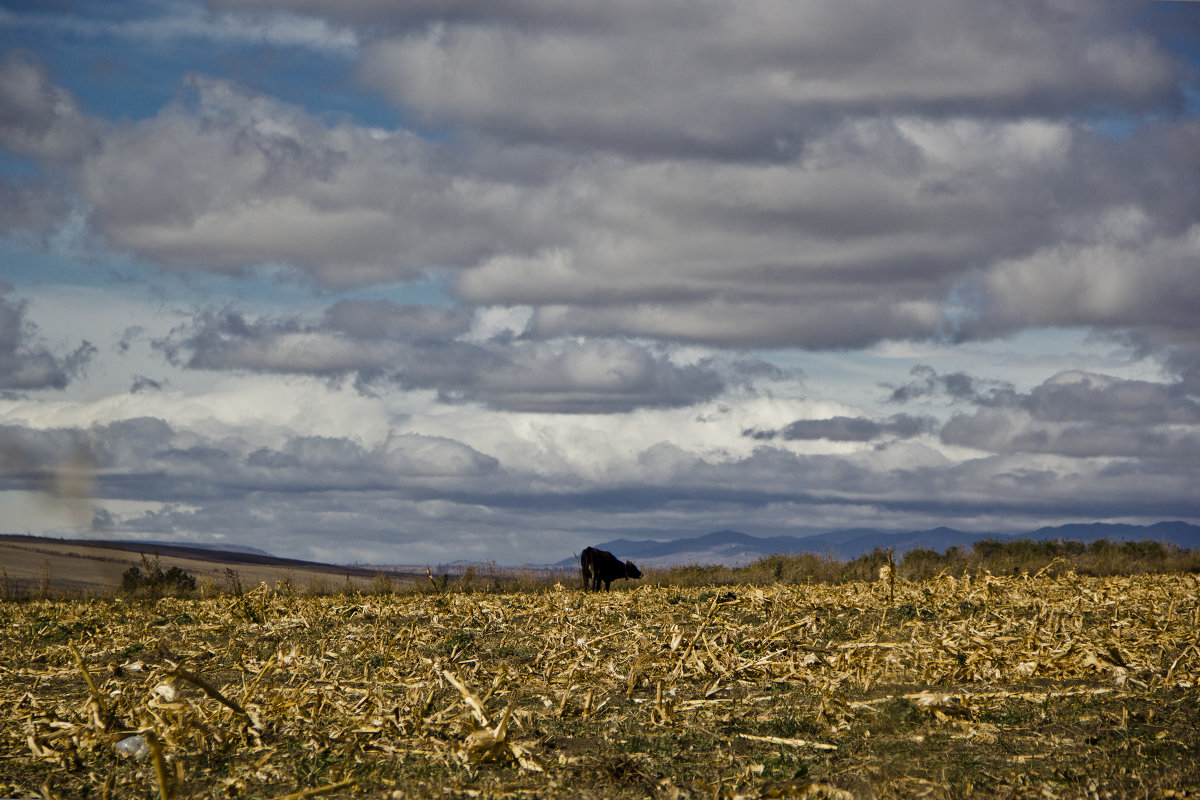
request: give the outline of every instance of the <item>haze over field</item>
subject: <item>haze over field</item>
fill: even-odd
[[[1200,2],[1030,0],[1009,3],[712,1],[691,4],[293,0],[65,1],[0,7],[0,514],[5,532],[74,537],[252,545],[279,555],[337,563],[554,562],[594,541],[677,537],[728,528],[760,536],[846,529],[1012,531],[1079,522],[1200,521]]]

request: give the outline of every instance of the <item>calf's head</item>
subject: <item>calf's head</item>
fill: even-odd
[[[627,578],[636,579],[641,579],[642,574],[635,564],[631,561],[625,561],[625,574]]]

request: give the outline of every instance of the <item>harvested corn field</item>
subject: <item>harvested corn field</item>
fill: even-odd
[[[197,600],[36,602],[2,605],[0,795],[15,797],[746,797],[1196,797],[1200,791],[1200,581],[1190,575],[1091,578],[1067,575],[940,577],[920,582],[684,589],[649,586],[601,595],[560,587],[542,593],[296,596],[264,586],[243,596]]]

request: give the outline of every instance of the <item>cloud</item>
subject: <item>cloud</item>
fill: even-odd
[[[478,402],[491,408],[527,412],[568,413],[615,413],[641,407],[669,407],[690,405],[716,396],[726,384],[714,367],[703,364],[675,365],[668,356],[633,342],[615,339],[542,341],[499,338],[477,343],[458,338],[469,330],[470,316],[461,308],[399,306],[383,301],[342,301],[328,308],[321,320],[310,323],[296,318],[249,321],[235,311],[205,312],[153,344],[173,362],[190,369],[227,370],[304,375],[336,379],[353,377],[364,387],[385,382],[410,390],[433,389],[444,403]]]
[[[135,377],[130,389],[131,394],[150,391],[161,391],[164,387],[164,382],[155,380],[142,375],[135,376]]]
[[[1200,405],[1182,384],[1123,379],[1078,371],[1069,371],[1055,375],[1026,394],[1008,390],[980,400],[982,407],[974,415],[956,414],[943,428],[940,436],[945,443],[998,453],[1035,453],[1060,455],[1072,458],[1124,458],[1153,463],[1165,460],[1193,463],[1200,455]]]
[[[83,453],[96,470],[96,497],[161,502],[201,502],[245,497],[257,491],[304,492],[340,489],[364,492],[406,489],[419,493],[437,485],[447,490],[446,481],[480,478],[495,472],[499,462],[460,442],[441,437],[412,434],[393,434],[369,448],[349,438],[291,435],[279,446],[256,445],[254,431],[246,427],[236,435],[212,437],[187,428],[177,428],[160,419],[143,416],[85,428],[34,429],[21,426],[0,426],[0,441],[6,452],[24,454],[19,465],[11,466],[4,473],[27,480],[35,479],[72,457],[72,453]]]
[[[694,533],[697,518],[708,528],[733,527],[763,533],[843,527],[848,523],[919,527],[938,522],[1004,530],[1025,520],[1196,515],[1193,493],[1196,425],[1115,426],[1086,421],[1055,423],[1035,420],[1020,406],[981,407],[976,417],[959,416],[946,429],[946,444],[911,433],[926,423],[918,417],[821,417],[823,403],[760,397],[735,406],[716,400],[695,409],[645,409],[617,415],[510,414],[465,406],[435,406],[426,413],[397,415],[371,435],[313,434],[304,420],[225,397],[179,398],[174,402],[202,406],[191,422],[135,417],[102,424],[37,429],[17,424],[0,426],[0,449],[26,454],[25,466],[7,457],[0,483],[7,489],[42,485],[72,453],[85,453],[94,470],[93,506],[105,510],[106,535],[214,542],[234,529],[268,550],[302,557],[410,563],[493,558],[505,563],[558,560],[530,554],[568,552],[582,541],[628,534],[628,525],[675,535]],[[837,453],[805,453],[806,437],[819,435],[837,440]],[[1041,444],[1021,434],[1043,430],[1062,431]],[[214,424],[210,417],[234,405],[240,415]],[[330,537],[347,535],[345,550],[329,548]],[[746,430],[772,431],[774,438],[751,438]],[[156,402],[170,403],[172,393],[156,393]],[[1003,423],[989,432],[984,423],[993,418]],[[96,416],[98,408],[84,408],[80,418]],[[955,426],[974,437],[956,439]],[[306,406],[311,394],[291,401]],[[981,450],[964,456],[963,446]]]
[[[69,92],[52,84],[43,63],[29,51],[14,48],[0,57],[0,155],[8,155],[26,163],[27,169],[0,175],[0,233],[29,232],[40,238],[49,235],[59,222],[70,214],[74,201],[64,180],[86,155],[94,150],[108,126],[102,121],[87,114]]]
[[[29,51],[9,50],[0,62],[0,146],[19,156],[36,159],[53,164],[75,163],[94,147],[105,125],[85,112],[69,92],[51,84],[44,66]]]
[[[715,370],[705,365],[674,365],[667,356],[655,354],[643,346],[620,340],[595,340],[584,342],[491,344],[470,346],[459,343],[445,348],[446,353],[430,352],[431,358],[414,359],[397,378],[404,386],[437,388],[445,399],[477,400],[493,408],[539,413],[613,413],[641,407],[685,406],[713,398],[724,388],[724,382]]]
[[[989,335],[1033,326],[1082,325],[1109,331],[1141,326],[1151,331],[1176,331],[1193,337],[1198,333],[1195,310],[1200,303],[1200,291],[1195,280],[1195,265],[1200,257],[1200,224],[1192,224],[1180,230],[1165,229],[1169,220],[1151,217],[1142,206],[1115,206],[1101,214],[1095,223],[1076,233],[1077,239],[1048,243],[1022,258],[1001,260],[979,276],[971,287],[980,297],[978,316],[964,325],[966,335]]]
[[[73,352],[57,356],[37,342],[37,328],[26,320],[28,301],[9,299],[13,287],[9,285],[0,281],[0,391],[22,391],[46,389],[63,389],[84,370],[98,350],[88,341],[82,342]]]
[[[1062,422],[1091,421],[1109,425],[1200,425],[1200,405],[1193,394],[1180,384],[1120,379],[1110,376],[1078,371],[1068,371],[1057,374],[1033,389],[1027,397],[1018,398],[1020,404],[1036,419]]]
[[[927,365],[919,365],[911,372],[917,379],[893,389],[889,399],[892,403],[944,397],[954,402],[977,406],[973,414],[957,413],[941,428],[940,437],[944,444],[1003,454],[1051,454],[1076,459],[1103,458],[1127,458],[1152,463],[1165,459],[1185,463],[1200,456],[1200,407],[1193,389],[1184,381],[1162,382],[1121,378],[1078,370],[1060,371],[1026,393],[1005,382],[981,380],[961,372],[941,376]]]
[[[934,303],[897,301],[889,303],[885,293],[820,304],[815,296],[791,306],[773,302],[741,302],[726,300],[668,303],[638,303],[620,306],[583,307],[567,305],[544,306],[536,311],[532,330],[539,336],[598,335],[614,332],[669,341],[690,342],[729,347],[775,347],[800,346],[809,349],[853,349],[886,339],[930,339],[942,323],[941,313]]]
[[[934,428],[935,420],[902,414],[898,414],[881,421],[860,417],[837,416],[825,419],[803,419],[792,422],[779,431],[753,431],[746,433],[753,438],[767,440],[777,437],[790,441],[825,440],[843,442],[866,442],[888,437],[899,439],[909,439],[929,432]]]
[[[251,486],[292,491],[306,487],[321,487],[362,491],[392,489],[405,480],[479,477],[495,472],[499,462],[459,442],[439,437],[404,434],[389,437],[385,443],[369,449],[347,439],[328,437],[294,437],[281,448],[260,448],[246,455],[245,468],[252,475]]]
[[[939,375],[930,365],[915,365],[910,372],[914,379],[899,386],[888,384],[880,384],[884,388],[892,390],[887,400],[896,403],[905,403],[928,398],[945,397],[954,402],[987,403],[989,397],[1011,394],[1012,385],[1001,381],[979,379],[961,371],[949,374]]]
[[[996,453],[1030,453],[1059,455],[1074,458],[1120,458],[1151,462],[1166,460],[1193,463],[1200,457],[1200,431],[1155,427],[1134,428],[1121,426],[1115,427],[1091,422],[1079,424],[1059,424],[1039,423],[1021,415],[1001,410],[986,410],[971,416],[955,416],[942,429],[942,440],[948,444],[964,446]]]
[[[620,3],[600,12],[582,13],[530,3],[502,4],[485,12],[447,9],[439,15],[420,5],[412,12],[381,12],[372,20],[397,27],[398,35],[376,37],[363,46],[363,75],[399,108],[412,110],[431,126],[466,126],[511,140],[555,142],[647,155],[667,153],[727,157],[774,157],[796,153],[813,130],[832,115],[895,113],[1057,115],[1106,107],[1143,109],[1178,99],[1173,58],[1152,39],[1128,28],[1128,15],[1116,4],[1026,2],[1003,12],[950,2],[896,3],[875,2],[849,9],[834,2],[794,4],[766,1],[747,4],[713,3],[684,10]],[[326,3],[308,3],[305,10],[353,23],[355,18]]]
[[[296,47],[345,54],[354,53],[358,39],[347,29],[331,26],[319,19],[276,11],[268,13],[214,13],[203,5],[172,1],[166,2],[128,2],[105,8],[100,16],[71,15],[52,5],[24,12],[0,11],[0,19],[6,26],[33,34],[77,37],[85,40],[103,37],[113,37],[123,42],[150,43],[157,47],[168,47],[189,39],[202,40],[217,46],[242,45],[269,45],[273,47]]]
[[[407,341],[434,341],[458,337],[470,329],[473,316],[471,309],[463,306],[443,307],[410,305],[405,307],[383,300],[341,300],[329,307],[324,315],[329,328],[355,338],[365,340],[389,339]]]
[[[520,198],[487,180],[453,175],[435,162],[439,147],[415,136],[341,124],[330,127],[294,107],[207,77],[191,76],[181,99],[164,108],[156,117],[121,127],[105,138],[102,147],[77,171],[78,192],[92,210],[91,223],[116,248],[131,250],[173,267],[233,273],[264,263],[290,263],[324,286],[342,288],[407,279],[436,266],[462,266],[491,253],[491,234],[509,224],[519,233]]]
[[[69,201],[63,192],[46,181],[31,177],[11,179],[0,176],[0,234],[29,233],[38,238],[50,235],[53,229],[68,213]]]
[[[326,376],[342,376],[361,371],[377,371],[392,365],[396,355],[394,349],[381,342],[365,342],[295,320],[248,322],[240,313],[228,310],[221,312],[202,312],[191,322],[174,330],[169,337],[152,342],[173,362],[191,369],[236,370]]]
[[[787,124],[740,111],[743,98],[769,117],[780,104],[772,80],[711,98],[703,78],[713,48],[732,61],[719,68],[736,82],[781,60],[787,73],[790,36],[801,35],[810,60],[841,62],[808,27],[766,28],[717,4],[690,21],[670,48],[647,48],[701,70],[686,77],[714,132],[700,137],[723,152],[702,152],[701,139],[645,151],[620,139],[689,129],[668,98],[642,111],[626,108],[626,93],[581,104],[555,101],[553,91],[575,92],[568,70],[538,78],[556,85],[496,99],[521,125],[462,112],[469,129],[432,137],[329,120],[215,77],[190,75],[177,98],[152,118],[116,125],[89,116],[30,59],[11,58],[6,70],[16,98],[4,139],[17,151],[61,166],[92,231],[113,247],[173,268],[236,274],[259,265],[288,265],[320,286],[336,290],[414,280],[435,271],[447,276],[457,300],[477,306],[530,306],[532,336],[634,337],[732,347],[856,348],[887,340],[958,340],[997,337],[1031,326],[1080,325],[1116,332],[1136,327],[1180,342],[1196,335],[1191,264],[1195,261],[1200,193],[1177,165],[1193,163],[1200,126],[1170,116],[1114,139],[1042,102],[1072,96],[1065,109],[1166,107],[1182,76],[1148,38],[1127,32],[1107,6],[1084,38],[1066,22],[1082,11],[1029,4],[999,20],[978,9],[941,9],[953,41],[980,42],[980,55],[935,56],[988,62],[960,76],[946,63],[948,80],[980,81],[975,93],[943,87],[947,96],[920,99],[915,88],[873,96],[861,65],[827,75],[836,96],[817,101],[800,91],[789,113],[805,126],[796,143],[767,153],[754,142],[789,138]],[[451,82],[503,80],[506,61],[477,73],[466,68],[478,58],[542,59],[538,48],[569,49],[575,37],[621,37],[608,13],[566,15],[560,27],[508,27],[507,19],[550,12],[525,5],[409,29],[403,13],[391,20],[424,48],[442,52]],[[808,11],[769,6],[773,16],[810,15],[850,42],[877,37],[895,60],[886,75],[925,74],[932,49],[909,42],[927,11],[878,9],[878,20],[898,15],[896,30],[842,17],[831,7]],[[611,145],[581,153],[576,137],[521,110],[530,101],[591,126],[605,114]],[[626,66],[652,94],[662,76],[637,59]],[[59,146],[36,144],[58,128],[87,132]],[[1002,46],[1017,40],[1036,53],[1014,61]],[[529,55],[507,49],[533,36]],[[1031,105],[1008,111],[1008,92]],[[620,56],[584,49],[579,60]],[[544,127],[539,136],[526,136],[521,124]],[[1116,68],[1127,55],[1138,69]],[[1093,65],[1098,52],[1117,60]]]

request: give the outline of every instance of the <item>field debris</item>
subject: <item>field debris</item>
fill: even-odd
[[[245,797],[652,797],[656,798],[911,797],[1167,797],[1200,790],[1200,580],[1191,574],[1096,578],[1073,574],[939,576],[921,581],[901,581],[892,570],[872,581],[834,585],[682,588],[652,586],[595,595],[562,588],[512,594],[454,592],[306,597],[262,586],[237,598],[51,601],[0,604],[1,796],[210,798]]]
[[[820,750],[836,750],[838,746],[831,744],[800,739],[771,736],[760,736],[743,733],[738,733],[739,739],[740,738],[783,745],[791,747],[809,747]]]
[[[150,752],[150,747],[145,737],[141,735],[133,735],[120,740],[114,745],[114,749],[119,755],[133,757],[140,760],[145,758]]]

